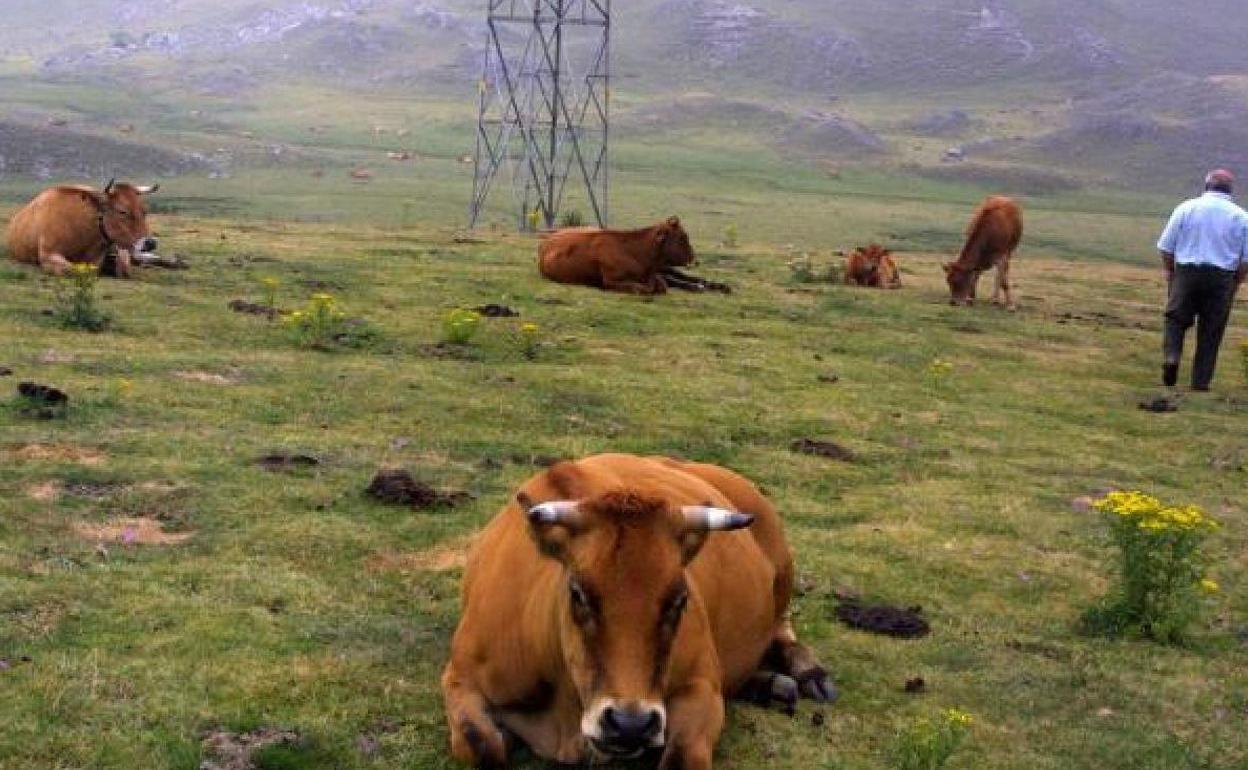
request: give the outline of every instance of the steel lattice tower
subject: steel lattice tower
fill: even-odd
[[[521,230],[537,223],[553,228],[563,207],[569,180],[583,190],[588,211],[600,226],[607,226],[609,212],[610,66],[610,0],[488,0],[488,39],[483,72],[479,85],[479,116],[476,143],[474,186],[469,225],[476,227],[495,184],[510,183]]]

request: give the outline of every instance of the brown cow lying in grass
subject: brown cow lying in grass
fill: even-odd
[[[900,275],[896,262],[889,251],[877,244],[871,244],[864,248],[857,249],[847,257],[846,284],[875,288],[899,289],[901,285]]]
[[[52,275],[63,275],[72,263],[88,263],[100,268],[112,248],[116,248],[115,275],[129,278],[133,256],[156,250],[156,242],[148,225],[144,196],[156,191],[158,186],[137,186],[110,182],[103,191],[81,186],[60,186],[47,189],[14,215],[8,226],[6,238],[10,257],[17,262],[36,265]]]
[[[463,580],[462,615],[442,682],[454,758],[478,767],[503,767],[517,738],[540,758],[566,764],[634,758],[650,750],[662,752],[661,769],[707,770],[724,724],[724,697],[747,694],[759,701],[773,697],[791,710],[799,695],[830,702],[836,693],[812,652],[799,642],[786,616],[796,574],[779,513],[752,483],[733,472],[711,465],[617,454],[561,463],[530,479],[487,527],[470,553]]]
[[[568,228],[546,235],[539,247],[539,267],[543,276],[555,282],[594,287],[609,291],[642,295],[663,295],[669,287],[689,291],[731,291],[728,287],[683,273],[678,268],[697,263],[688,235],[677,217],[655,226],[635,231],[617,231],[588,227]]]
[[[1010,261],[1021,240],[1023,229],[1021,209],[1012,199],[1000,196],[987,198],[976,212],[968,229],[966,243],[957,261],[943,265],[951,293],[951,305],[973,305],[980,274],[994,267],[997,271],[993,299],[993,304],[999,304],[1003,292],[1006,306],[1011,310],[1016,309],[1009,280]]]

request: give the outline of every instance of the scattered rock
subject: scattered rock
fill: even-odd
[[[811,725],[814,727],[821,727],[825,724],[826,718],[824,712],[820,711],[815,711],[811,717]]]
[[[5,377],[10,376],[15,372],[10,367],[4,366],[0,366],[0,377]]]
[[[407,471],[399,469],[380,470],[374,477],[364,492],[369,495],[385,503],[408,506],[420,510],[443,506],[454,507],[473,499],[471,494],[461,491],[442,492],[414,479]]]
[[[269,728],[261,728],[250,732],[241,734],[222,731],[212,731],[204,735],[201,744],[206,759],[199,766],[200,770],[255,770],[256,766],[252,760],[254,754],[270,746],[281,745],[296,747],[301,743],[300,735],[292,731]]]
[[[865,606],[856,601],[846,601],[837,606],[834,614],[842,623],[857,629],[900,638],[919,638],[927,635],[930,631],[929,623],[921,616],[921,606],[904,609],[885,605]]]
[[[830,373],[828,374],[821,374],[817,376],[817,381],[824,384],[837,384],[840,380],[839,375]]]
[[[475,308],[474,311],[487,318],[506,318],[519,317],[521,314],[517,311],[507,306],[495,304],[487,304]]]
[[[538,467],[549,468],[563,461],[564,459],[548,455],[535,455],[513,454],[509,458],[514,464],[529,465],[533,465]]]
[[[229,309],[237,313],[263,316],[272,319],[285,312],[279,309],[246,301],[241,299],[234,299],[228,303]]]
[[[272,472],[301,468],[315,467],[321,465],[321,460],[311,455],[295,453],[279,453],[265,455],[257,459],[257,464],[265,470]]]
[[[926,683],[923,677],[916,677],[906,680],[904,687],[904,692],[911,694],[918,694],[924,692],[926,689]]]
[[[1139,409],[1153,413],[1171,413],[1179,411],[1179,405],[1177,397],[1157,396],[1157,397],[1139,402],[1138,407]]]
[[[823,441],[807,438],[795,440],[791,445],[792,451],[803,454],[812,455],[845,462],[852,462],[855,458],[854,453],[849,449],[832,442]]]
[[[100,543],[119,543],[125,545],[176,545],[184,543],[193,537],[193,532],[166,532],[160,522],[152,518],[134,517],[113,520],[105,523],[85,522],[76,522],[71,526],[80,537]]]

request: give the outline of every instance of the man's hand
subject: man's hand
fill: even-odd
[[[1174,254],[1162,251],[1160,252],[1163,264],[1163,268],[1168,282],[1172,281],[1175,269],[1175,258]]]

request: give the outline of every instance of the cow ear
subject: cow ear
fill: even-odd
[[[115,178],[110,178],[103,190],[104,195],[109,195],[112,193],[115,183]]]
[[[528,522],[530,533],[540,551],[547,556],[563,562],[566,557],[568,545],[580,530],[583,523],[579,503],[571,501],[554,501],[536,504],[532,500],[524,491],[517,494],[516,500]]]
[[[678,216],[673,216],[668,219],[666,223],[667,227],[674,229],[681,227],[681,222]]]

